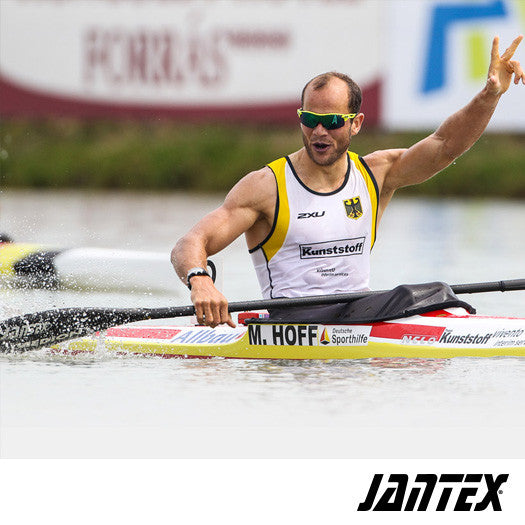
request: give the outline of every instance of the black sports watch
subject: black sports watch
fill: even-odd
[[[189,270],[186,277],[186,283],[189,289],[191,290],[191,286],[190,279],[195,276],[206,276],[211,277],[207,270],[201,267],[194,267]]]

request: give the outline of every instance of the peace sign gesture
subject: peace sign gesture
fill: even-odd
[[[520,43],[524,37],[520,34],[512,43],[500,57],[499,52],[499,38],[497,35],[493,41],[491,55],[491,60],[488,73],[487,87],[492,94],[497,95],[502,95],[509,87],[514,74],[514,83],[518,84],[520,79],[525,86],[525,73],[518,60],[511,59]]]

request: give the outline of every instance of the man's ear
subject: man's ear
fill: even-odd
[[[354,118],[351,125],[351,136],[354,136],[358,134],[360,130],[363,123],[365,117],[363,113],[358,113]]]

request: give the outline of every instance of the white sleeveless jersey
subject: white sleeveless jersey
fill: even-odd
[[[289,158],[284,157],[269,164],[275,176],[277,184],[277,199],[274,222],[271,231],[265,240],[250,251],[263,295],[267,298],[333,294],[368,289],[370,268],[370,251],[375,241],[378,199],[378,188],[372,173],[362,158],[348,151],[348,169],[343,183],[335,192],[321,193],[311,190],[299,179]]]

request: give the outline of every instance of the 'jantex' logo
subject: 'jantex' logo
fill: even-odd
[[[413,483],[409,486],[409,476],[405,474],[389,474],[388,481],[389,485],[381,487],[384,474],[375,474],[365,500],[359,504],[357,511],[423,511],[430,510],[443,511],[447,509],[447,505],[454,502],[453,511],[482,511],[488,509],[490,505],[494,511],[502,511],[499,499],[501,485],[508,480],[508,474],[500,474],[494,479],[493,474],[443,474],[439,476],[435,474],[417,474]],[[483,486],[484,492],[478,492]],[[451,498],[453,491],[455,495]]]

